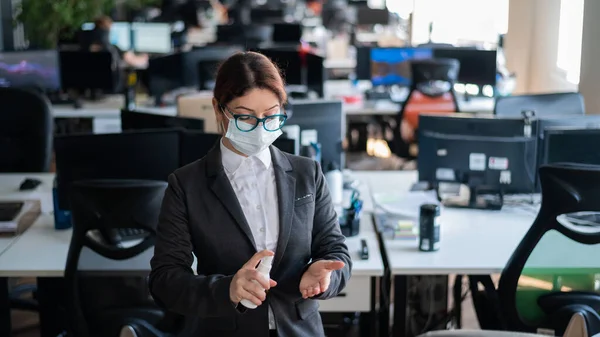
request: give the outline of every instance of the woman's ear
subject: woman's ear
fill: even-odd
[[[224,116],[221,108],[219,102],[215,99],[217,98],[213,98],[212,101],[213,108],[215,113],[215,119],[218,127],[218,131],[220,134],[224,134],[225,132],[223,124],[224,118]]]

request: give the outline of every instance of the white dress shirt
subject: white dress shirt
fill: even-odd
[[[270,151],[268,148],[253,156],[245,157],[237,154],[224,146],[222,140],[220,145],[223,167],[239,202],[251,231],[258,251],[268,249],[275,252],[279,233],[279,221],[278,200],[275,177]],[[275,330],[276,326],[272,310],[269,306],[269,328]]]

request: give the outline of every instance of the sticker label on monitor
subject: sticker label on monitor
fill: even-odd
[[[499,183],[502,184],[510,185],[511,183],[511,172],[509,171],[501,171],[500,174],[499,179]]]
[[[509,163],[508,158],[502,157],[491,157],[490,156],[488,165],[489,169],[494,170],[507,170],[509,167]]]
[[[456,179],[454,170],[449,168],[437,168],[436,171],[436,180],[443,181],[455,181]]]
[[[469,169],[472,171],[485,171],[487,163],[486,162],[486,155],[482,153],[471,153],[469,156]]]

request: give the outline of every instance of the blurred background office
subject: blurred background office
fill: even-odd
[[[136,274],[118,286],[101,279],[85,285],[115,296],[130,293],[127,303],[136,308],[135,314],[112,313],[119,317],[115,324],[126,325],[130,316],[141,317],[168,331],[179,319],[168,316],[142,293],[129,290],[143,285],[152,244],[152,221],[140,228],[104,228],[98,235],[108,251],[89,243],[77,229],[96,230],[76,223],[87,216],[78,200],[89,199],[98,204],[130,195],[154,205],[169,172],[204,156],[218,139],[211,94],[218,65],[234,53],[257,50],[276,62],[285,76],[289,101],[285,108],[289,118],[275,146],[284,151],[316,159],[331,178],[344,171],[343,183],[330,183],[340,205],[345,191],[356,187],[348,173],[362,171],[394,184],[408,176],[415,190],[439,191],[441,183],[455,182],[471,193],[462,206],[496,211],[504,205],[504,195],[540,194],[539,166],[561,160],[600,164],[589,144],[597,143],[600,108],[600,50],[596,37],[600,35],[600,1],[589,0],[80,0],[76,2],[39,0],[0,0],[0,197],[7,200],[23,198],[25,191],[44,191],[54,209],[45,213],[49,222],[26,229],[0,219],[9,235],[0,238],[0,288],[10,289],[9,298],[0,297],[0,336],[7,336],[12,327],[15,336],[57,336],[71,326],[85,330],[86,325],[103,326],[106,318],[95,314],[107,308],[89,307],[73,295],[85,292],[76,281],[81,270]],[[361,253],[354,285],[345,295],[320,306],[329,336],[373,336],[373,325],[383,335],[398,322],[391,321],[390,272],[398,257],[386,250],[381,232],[357,235],[354,226],[361,214],[353,192],[351,206],[340,211],[350,243],[362,247],[362,240],[374,240],[370,255]],[[114,268],[82,253],[79,265],[74,252],[91,249],[113,258],[139,261]],[[421,312],[410,316],[417,331],[430,331],[431,316]],[[500,201],[477,203],[474,196],[484,187],[499,193]],[[23,253],[45,245],[52,252],[46,260],[28,259]],[[464,309],[465,327],[477,326],[475,312]],[[142,240],[137,249],[127,250],[122,241]],[[0,205],[8,212],[22,211],[23,204]],[[100,179],[120,180],[106,185],[88,182]],[[106,198],[95,199],[100,190],[109,190]],[[396,222],[394,235],[405,230]],[[114,246],[127,251],[113,254]],[[444,314],[434,322],[447,322]],[[556,127],[577,129],[557,132]]]

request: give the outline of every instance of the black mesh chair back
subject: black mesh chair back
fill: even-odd
[[[410,60],[411,74],[412,81],[408,96],[402,105],[401,109],[395,120],[396,127],[392,128],[393,141],[387,143],[394,153],[400,157],[405,158],[414,158],[417,156],[410,151],[410,144],[404,138],[402,134],[400,125],[405,123],[413,129],[416,136],[418,127],[418,116],[422,113],[438,113],[459,112],[459,107],[453,87],[458,77],[458,73],[460,69],[460,64],[458,60],[445,58],[434,58],[436,59]],[[430,101],[423,104],[424,100]],[[417,141],[416,138],[411,141]]]
[[[435,58],[437,59],[421,60],[415,60],[411,61],[412,82],[412,88],[415,89],[428,96],[438,96],[450,91],[452,91],[452,86],[457,80],[460,67],[459,61],[455,59]],[[444,87],[435,86],[435,82],[445,82],[445,85],[440,83]]]
[[[2,109],[0,116],[0,173],[23,172],[49,172],[52,153],[53,121],[50,103],[47,98],[36,92],[22,89],[6,87],[0,87],[0,102]]]
[[[513,116],[520,117],[523,111],[534,111],[536,116],[569,115],[585,115],[585,107],[583,97],[580,93],[574,92],[567,92],[565,93],[552,93],[528,95],[518,95],[502,97],[497,98],[494,109],[494,113],[499,116]]]
[[[600,254],[600,217],[587,218],[588,214],[596,214],[600,212],[600,167],[588,165],[567,163],[542,166],[539,171],[542,193],[542,204],[536,219],[517,247],[502,273],[498,289],[501,314],[506,320],[505,327],[510,330],[534,332],[538,328],[552,329],[555,335],[563,335],[564,331],[573,315],[580,314],[585,318],[590,335],[600,333],[600,272],[600,263],[597,258]]]
[[[103,292],[100,299],[96,296],[93,302],[85,299],[99,292],[97,281],[91,290],[88,281],[93,281],[93,277],[84,277],[78,268],[84,247],[107,259],[114,260],[124,260],[134,258],[152,247],[154,243],[157,222],[162,200],[167,183],[160,181],[136,180],[89,180],[74,182],[71,188],[71,207],[73,226],[73,233],[69,249],[65,274],[68,297],[67,303],[68,315],[72,318],[70,328],[73,335],[84,337],[95,334],[101,329],[105,335],[118,335],[118,330],[133,318],[152,322],[160,320],[162,311],[157,308],[141,308],[146,299],[145,282],[144,276],[131,280],[125,280],[118,286],[105,286],[111,290]],[[148,234],[132,246],[109,244],[93,236],[96,230],[100,233],[121,228],[130,228],[143,229]],[[103,301],[101,311],[98,303],[89,303]],[[111,300],[115,303],[114,308],[110,307]],[[113,277],[108,283],[119,278]],[[93,310],[87,307],[93,305]]]

